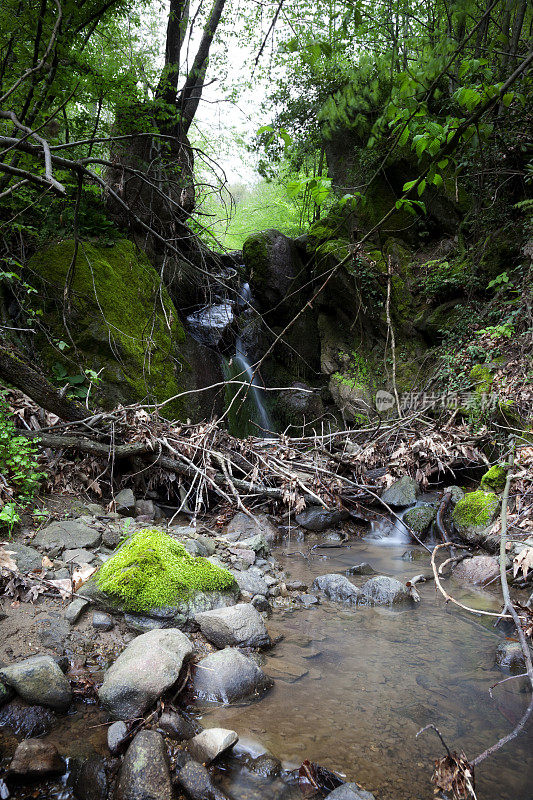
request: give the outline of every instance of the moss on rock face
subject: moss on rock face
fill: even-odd
[[[482,490],[478,490],[467,494],[456,505],[453,512],[453,521],[457,528],[464,531],[484,529],[490,525],[494,518],[499,508],[500,502],[496,494],[492,492],[486,492]]]
[[[469,375],[470,379],[475,385],[475,392],[479,395],[490,392],[493,381],[493,376],[490,369],[485,365],[477,364],[472,367]]]
[[[191,365],[182,353],[186,335],[173,304],[156,271],[132,242],[125,240],[108,247],[81,242],[74,262],[74,241],[64,241],[36,254],[28,263],[28,270],[38,276],[43,304],[43,320],[51,329],[53,337],[76,345],[64,351],[56,350],[42,342],[50,368],[58,361],[70,375],[79,371],[79,364],[101,373],[101,401],[107,405],[139,401],[148,398],[161,402],[189,387],[192,376]],[[167,415],[190,416],[190,410],[184,401],[177,401],[166,409]],[[63,294],[67,279],[71,281],[71,298],[66,316],[66,329],[63,320]]]
[[[506,483],[507,473],[507,468],[501,465],[493,465],[483,476],[481,480],[481,489],[488,492],[503,492]]]
[[[192,556],[182,544],[158,529],[146,529],[138,532],[117,551],[101,568],[96,576],[96,584],[100,590],[120,600],[126,611],[148,612],[152,609],[174,604],[189,598],[198,592],[215,591],[231,591],[235,585],[234,577],[230,572],[213,564],[204,558]]]

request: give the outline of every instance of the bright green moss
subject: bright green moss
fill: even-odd
[[[495,492],[503,492],[506,483],[507,471],[506,467],[499,465],[494,465],[484,474],[481,480],[481,489],[488,492],[492,491]]]
[[[154,608],[171,605],[189,598],[199,591],[228,591],[234,587],[234,577],[229,571],[212,564],[204,558],[192,556],[182,544],[158,529],[145,529],[138,532],[117,551],[101,568],[96,576],[96,583],[99,589],[123,602],[125,610],[147,612]]]
[[[499,499],[495,493],[478,490],[466,494],[464,498],[458,502],[453,511],[453,521],[460,528],[481,528],[489,526],[493,519],[499,507]]]
[[[488,393],[490,391],[493,381],[493,377],[490,370],[486,365],[478,364],[472,367],[469,377],[473,384],[475,384],[475,388],[476,394]]]

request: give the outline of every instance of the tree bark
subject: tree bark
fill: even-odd
[[[88,410],[81,405],[63,396],[61,391],[52,386],[43,375],[24,361],[15,351],[4,344],[0,344],[0,377],[26,394],[41,407],[66,421],[76,421],[86,418],[89,414]]]

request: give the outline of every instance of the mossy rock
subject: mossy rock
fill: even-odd
[[[414,508],[408,509],[405,513],[403,517],[404,522],[417,533],[421,534],[426,532],[435,518],[437,510],[435,505],[430,504],[422,504]]]
[[[59,365],[68,376],[80,375],[80,369],[87,368],[99,372],[101,380],[93,396],[104,406],[111,407],[119,403],[131,403],[145,400],[161,402],[186,390],[197,388],[194,360],[200,348],[188,338],[174,306],[158,274],[141,252],[129,240],[122,240],[110,247],[81,242],[74,262],[74,241],[63,241],[35,254],[27,265],[30,284],[37,278],[41,291],[43,321],[57,342],[64,341],[69,346],[62,350],[43,339],[39,342],[48,368],[53,372]],[[165,408],[165,416],[182,418],[202,416],[189,397],[174,401]],[[67,280],[71,281],[71,297],[64,316],[63,294]]]
[[[491,467],[483,476],[481,480],[481,489],[487,492],[494,492],[499,493],[503,492],[506,483],[508,467],[497,464]]]
[[[477,364],[472,367],[469,376],[470,380],[474,385],[476,394],[480,396],[489,392],[491,389],[493,381],[493,376],[489,367],[482,364]]]
[[[452,517],[455,528],[462,539],[472,545],[480,545],[493,552],[496,551],[499,537],[489,534],[489,529],[497,514],[500,506],[500,499],[495,493],[479,490],[465,494],[463,499],[458,502],[453,510]]]
[[[276,308],[275,317],[290,313],[291,317],[298,299],[293,293],[306,282],[301,247],[292,239],[273,228],[253,234],[243,244],[243,257],[254,297],[261,311],[266,312]]]
[[[143,529],[133,536],[101,567],[95,578],[96,586],[118,604],[122,610],[149,613],[155,609],[175,606],[194,597],[197,593],[216,592],[234,593],[236,589],[234,577],[230,572],[213,564],[203,557],[193,557],[184,545],[159,529]]]

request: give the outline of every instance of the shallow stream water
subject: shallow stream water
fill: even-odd
[[[236,730],[246,747],[262,749],[297,767],[305,758],[337,771],[375,793],[378,800],[422,800],[434,797],[430,778],[434,758],[445,754],[433,731],[416,738],[416,732],[429,723],[435,723],[452,749],[464,750],[470,759],[511,730],[527,706],[529,695],[521,678],[495,687],[492,700],[488,688],[505,676],[494,666],[494,652],[503,633],[493,630],[491,618],[481,618],[446,605],[431,581],[418,586],[422,601],[415,607],[399,611],[365,607],[354,609],[327,602],[305,610],[275,612],[268,625],[273,635],[284,634],[284,639],[265,655],[264,670],[275,678],[275,686],[261,701],[246,707],[213,707],[203,714],[202,723],[208,727],[218,725]],[[412,547],[398,526],[387,523],[361,540],[340,549],[318,550],[308,557],[310,545],[325,539],[306,537],[305,542],[287,541],[274,552],[292,579],[298,579],[310,586],[316,575],[344,570],[366,560],[378,573],[395,576],[404,581],[420,573],[431,574],[429,555],[419,547],[419,561],[405,561],[401,556]],[[533,796],[532,725],[520,737],[480,765],[476,775],[479,800],[531,800]],[[457,598],[484,610],[499,610],[498,592],[465,590],[451,581],[447,583]],[[235,800],[245,797],[235,783],[231,792]],[[360,586],[367,578],[356,576],[352,581]]]

